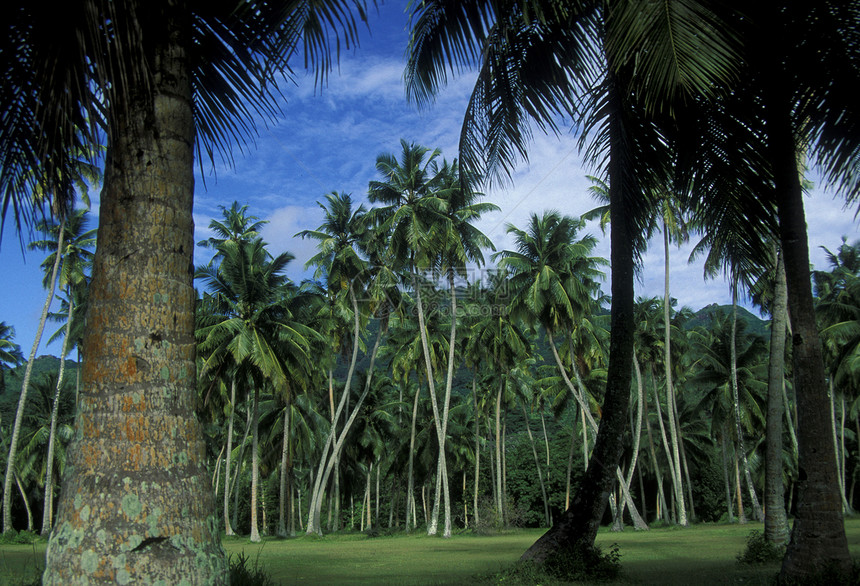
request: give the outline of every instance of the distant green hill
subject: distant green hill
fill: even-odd
[[[732,305],[723,305],[711,304],[695,312],[695,317],[686,323],[689,330],[699,326],[708,327],[713,319],[713,315],[718,312],[730,314],[732,310]],[[747,332],[758,335],[768,339],[770,335],[769,322],[761,319],[746,309],[738,306],[738,319],[747,323]]]

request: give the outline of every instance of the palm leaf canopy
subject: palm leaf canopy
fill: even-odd
[[[166,15],[162,3],[137,0],[73,0],[53,6],[49,9],[25,0],[8,0],[0,10],[6,30],[0,37],[0,109],[4,114],[0,122],[0,211],[12,210],[16,221],[30,222],[34,211],[30,196],[39,189],[54,195],[59,210],[72,198],[74,153],[91,153],[115,132],[123,132],[117,124],[125,98],[138,98],[151,87],[153,49],[161,40]],[[315,71],[317,83],[323,83],[334,59],[338,58],[342,43],[348,48],[357,42],[356,15],[366,21],[366,3],[362,0],[268,2],[255,0],[186,0],[184,25],[192,42],[187,56],[191,74],[198,160],[207,159],[214,165],[216,156],[231,164],[233,148],[253,141],[258,123],[273,120],[279,112],[280,83],[291,76],[290,61],[301,49],[305,66]]]

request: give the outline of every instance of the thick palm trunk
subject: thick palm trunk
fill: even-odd
[[[228,537],[234,535],[233,527],[230,522],[229,509],[229,502],[231,482],[231,469],[232,447],[234,420],[236,401],[236,384],[235,375],[231,377],[231,387],[230,410],[228,418],[228,428],[224,485],[223,506],[223,513],[225,529],[225,533]]]
[[[721,450],[725,491],[727,511],[729,523],[734,523],[734,517],[731,486],[729,477],[728,458],[726,443],[726,433],[725,426],[724,424],[722,433],[720,435]]]
[[[43,308],[38,327],[25,370],[10,441],[4,480],[3,497],[3,532],[5,533],[11,530],[13,526],[11,515],[11,504],[12,484],[15,473],[14,466],[17,454],[17,444],[20,433],[32,369],[41,339],[56,286],[57,277],[62,258],[62,250],[65,232],[65,216],[62,215],[59,230],[57,251],[52,271],[49,290]]]
[[[570,507],[554,526],[526,551],[522,558],[542,562],[551,554],[568,549],[578,542],[593,545],[609,496],[623,449],[623,442],[632,379],[634,286],[633,227],[629,224],[632,220],[626,212],[625,198],[633,197],[635,193],[628,193],[619,150],[623,145],[621,123],[617,116],[620,111],[620,96],[610,73],[607,102],[609,121],[610,161],[609,166],[612,280],[611,291],[612,299],[609,362],[601,422],[589,466]]]
[[[51,532],[53,515],[54,483],[53,465],[55,446],[55,440],[60,397],[65,370],[65,359],[68,349],[72,321],[74,314],[74,300],[70,287],[68,293],[69,300],[67,321],[66,325],[55,394],[53,399],[50,426],[49,438],[46,462],[46,469],[42,525],[40,534],[46,536]]]
[[[682,479],[682,471],[679,450],[679,434],[676,425],[676,404],[672,373],[671,354],[671,330],[669,285],[670,281],[669,272],[669,240],[668,229],[664,220],[663,227],[664,253],[664,302],[663,306],[664,328],[664,372],[666,385],[667,403],[667,415],[672,449],[670,463],[672,473],[679,525],[688,526]]]
[[[777,265],[775,275],[769,362],[766,429],[765,486],[765,505],[764,534],[767,541],[775,545],[782,545],[786,543],[789,535],[784,496],[784,487],[782,478],[783,428],[783,393],[785,366],[784,362],[786,333],[786,288],[783,256],[780,251],[777,255]]]
[[[255,387],[253,401],[252,432],[252,466],[251,487],[250,542],[260,542],[261,539],[258,527],[258,510],[259,476],[259,390]]]
[[[762,85],[766,108],[765,119],[770,159],[773,165],[781,247],[785,259],[788,311],[792,328],[792,352],[798,423],[798,471],[796,516],[780,576],[783,580],[801,582],[828,566],[840,571],[848,571],[852,564],[845,535],[835,462],[821,455],[832,453],[832,439],[827,430],[829,423],[823,356],[814,310],[810,279],[808,245],[802,191],[799,178],[795,137],[792,130],[790,97],[792,88],[787,75],[781,69],[780,44],[790,41],[775,34],[762,44]],[[765,17],[779,13],[778,3],[768,2],[761,8]]]
[[[196,398],[192,218],[194,129],[188,57],[192,37],[190,11],[184,1],[132,3],[148,35],[144,40],[153,57],[149,91],[139,86],[114,97],[110,105],[118,122],[111,130],[101,202],[98,238],[84,345],[86,359],[76,421],[76,438],[69,447],[57,519],[48,547],[44,584],[112,583],[133,580],[143,583],[214,583],[226,580],[227,565],[215,518],[214,496],[205,466],[205,442],[195,414]]]

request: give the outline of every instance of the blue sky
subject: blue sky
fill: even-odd
[[[370,32],[362,30],[359,50],[343,54],[339,67],[331,72],[326,88],[315,88],[313,77],[300,74],[296,84],[284,85],[283,118],[275,125],[261,126],[257,140],[242,154],[237,149],[234,169],[217,167],[214,176],[206,162],[197,176],[194,213],[197,241],[208,237],[209,220],[220,216],[219,205],[229,207],[234,200],[249,205],[250,212],[269,221],[262,234],[273,252],[289,251],[296,256],[288,272],[297,281],[310,273],[303,270],[305,261],[313,254],[315,242],[292,238],[300,230],[317,228],[323,215],[316,203],[333,190],[348,192],[364,202],[368,181],[377,179],[374,165],[378,153],[400,153],[400,138],[440,150],[446,159],[456,158],[459,128],[475,75],[467,72],[451,81],[432,106],[421,110],[406,100],[403,82],[404,55],[407,42],[405,2],[390,2],[381,5],[370,17]],[[501,212],[486,215],[478,225],[499,250],[512,247],[504,228],[508,222],[524,227],[530,213],[553,209],[575,217],[597,205],[587,193],[589,170],[582,166],[574,135],[545,136],[536,130],[528,162],[517,166],[512,185],[486,191],[485,200],[500,206]],[[41,286],[41,253],[23,252],[8,217],[0,252],[0,272],[8,281],[0,290],[0,320],[16,328],[16,339],[26,357],[32,345],[46,293]],[[852,242],[860,237],[853,210],[846,210],[831,195],[815,188],[806,200],[811,258],[816,268],[827,267],[822,245],[835,250],[844,234]],[[687,264],[691,245],[671,249],[671,291],[681,304],[698,309],[710,303],[730,303],[729,288],[723,280],[704,281],[701,263]],[[663,295],[663,253],[659,234],[644,260],[636,295],[646,296]],[[609,258],[609,243],[595,224],[586,228],[601,239],[596,254]],[[60,353],[59,341],[45,348],[44,340],[37,354]],[[99,201],[97,189],[92,195],[94,225]],[[197,253],[196,262],[204,260],[204,250]],[[60,326],[48,324],[49,332]]]

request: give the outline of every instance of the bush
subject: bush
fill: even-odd
[[[11,544],[33,544],[41,539],[39,535],[30,531],[17,531],[12,529],[4,533],[0,534],[0,544],[8,545]]]
[[[564,551],[553,554],[546,559],[545,567],[548,574],[560,580],[569,581],[607,581],[616,580],[621,570],[619,546],[614,542],[605,554],[599,546],[580,541],[571,548]]]
[[[258,564],[258,560],[255,560],[253,566],[249,566],[249,558],[244,555],[244,552],[240,552],[236,557],[230,554],[229,561],[229,583],[233,586],[275,586],[275,582],[271,578]]]
[[[751,564],[762,564],[782,561],[785,551],[785,546],[776,545],[768,542],[763,533],[757,530],[753,530],[747,538],[747,545],[743,552],[737,555],[737,558],[740,563]]]

